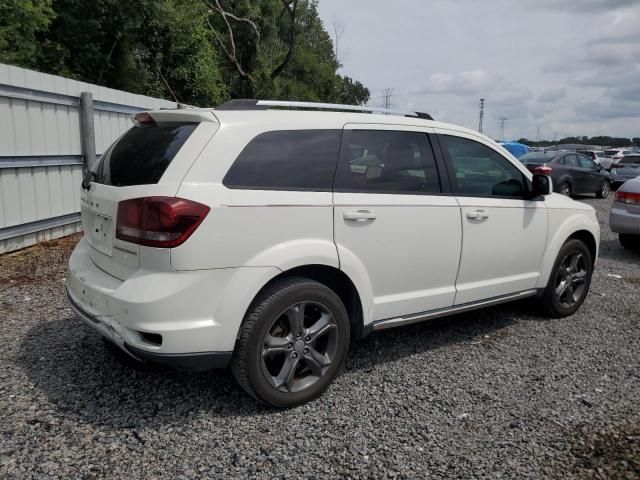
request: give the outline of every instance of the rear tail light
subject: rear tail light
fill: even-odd
[[[636,205],[640,205],[640,193],[629,192],[617,191],[614,196],[614,201],[620,202],[622,203]]]
[[[610,168],[613,169],[619,168],[623,168],[621,164],[617,163],[613,163]]]
[[[135,126],[139,127],[142,126],[147,126],[156,125],[156,123],[149,113],[145,112],[141,112],[134,115],[132,119]]]
[[[546,165],[542,165],[532,169],[532,173],[539,174],[548,175],[552,173],[553,169],[550,167]]]
[[[179,246],[187,240],[204,219],[210,210],[207,206],[192,201],[174,197],[164,197],[157,196],[125,200],[118,203],[116,230],[116,238],[125,241],[146,246],[162,248],[170,248]]]

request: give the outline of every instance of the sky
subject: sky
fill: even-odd
[[[334,37],[334,27],[342,31],[338,44],[338,58],[342,65],[341,73],[363,82],[371,92],[370,106],[383,106],[383,89],[392,88],[391,104],[396,108],[428,112],[436,119],[478,129],[479,98],[485,98],[484,133],[496,138],[500,135],[500,118],[505,117],[505,139],[559,139],[570,135],[640,137],[640,0],[319,0],[319,13],[327,29]]]

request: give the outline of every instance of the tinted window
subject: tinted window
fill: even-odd
[[[627,156],[625,157],[624,157],[619,161],[616,163],[623,164],[640,164],[640,156]]]
[[[522,163],[526,165],[533,164],[540,164],[547,163],[553,160],[554,154],[543,153],[537,152],[533,152],[523,156],[519,159]]]
[[[196,123],[184,124],[165,123],[157,125],[134,127],[128,131],[103,154],[95,171],[94,182],[107,185],[122,186],[153,184],[158,182],[177,153],[197,127]]]
[[[454,176],[452,184],[455,193],[468,195],[483,196],[497,196],[516,197],[523,196],[526,191],[525,186],[525,177],[513,164],[492,149],[476,141],[454,136],[443,135],[441,137],[451,160]]]
[[[353,130],[349,132],[348,143],[341,156],[340,170],[336,180],[335,188],[339,190],[390,193],[440,193],[440,183],[430,143],[427,134],[416,132],[376,130]]]
[[[565,161],[561,162],[565,165],[572,167],[580,167],[580,165],[578,159],[576,155],[567,155],[562,159]]]
[[[269,132],[258,135],[244,148],[223,180],[223,185],[232,188],[307,190],[331,190],[340,146],[341,130],[291,130]]]
[[[581,168],[593,170],[597,170],[594,162],[590,159],[586,157],[581,155],[577,155]]]

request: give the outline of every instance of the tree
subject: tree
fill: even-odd
[[[200,106],[212,106],[228,99],[253,97],[331,102],[366,103],[370,93],[361,83],[336,73],[339,66],[330,36],[319,17],[316,0],[139,0],[132,2],[124,0],[6,0],[0,4],[0,61],[131,92],[166,98],[177,98],[180,102]]]
[[[51,6],[53,0],[3,0],[0,4],[0,62],[19,65],[32,68],[37,66],[37,52],[39,39],[42,32],[46,32],[55,15]]]

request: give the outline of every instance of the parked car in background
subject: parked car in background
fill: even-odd
[[[525,155],[519,159],[531,172],[548,175],[553,179],[554,191],[567,196],[578,194],[594,194],[599,198],[606,198],[609,194],[610,189],[609,180],[609,175],[603,167],[584,155],[570,152],[546,151],[548,152],[533,152]]]
[[[578,150],[575,152],[584,155],[590,158],[594,161],[602,166],[605,170],[609,171],[613,162],[613,159],[609,158],[605,155],[604,151],[600,150]]]
[[[611,176],[611,185],[613,189],[616,189],[627,181],[635,178],[640,175],[640,154],[636,154],[634,155],[628,155],[616,161],[612,165],[610,176]]]
[[[289,102],[245,100],[229,102],[214,109],[159,110],[135,114],[135,125],[108,148],[82,182],[81,207],[84,236],[70,257],[67,290],[71,308],[79,318],[133,358],[193,369],[230,366],[240,386],[261,402],[280,407],[296,406],[321,395],[343,367],[350,342],[369,333],[531,296],[551,318],[575,314],[587,295],[599,247],[600,227],[593,207],[552,193],[549,176],[532,174],[494,141],[472,130],[431,120],[426,114],[389,112],[374,114],[369,107]]]
[[[626,155],[635,154],[634,150],[629,148],[614,148],[605,150],[606,157],[611,159],[613,163],[620,159]]]
[[[619,234],[619,242],[626,248],[631,250],[640,251],[640,176],[624,183],[615,193],[610,214],[610,227],[612,231]]]

